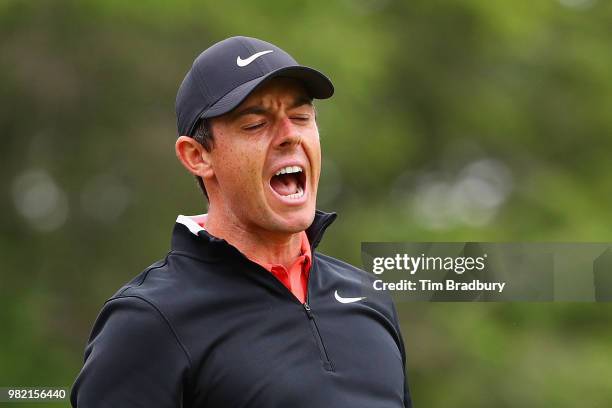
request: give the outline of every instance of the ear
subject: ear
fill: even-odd
[[[214,172],[211,161],[211,155],[201,144],[191,137],[185,136],[180,136],[175,143],[175,152],[177,157],[184,167],[192,174],[205,178],[213,176]]]

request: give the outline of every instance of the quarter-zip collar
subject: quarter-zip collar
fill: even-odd
[[[173,232],[171,245],[172,251],[177,252],[186,253],[198,258],[208,260],[213,260],[226,255],[236,255],[240,251],[223,239],[218,238],[210,234],[189,217],[179,216],[175,225]],[[327,213],[322,211],[316,210],[313,222],[306,230],[306,232],[312,251],[316,248],[322,239],[325,231],[337,217],[337,213]]]

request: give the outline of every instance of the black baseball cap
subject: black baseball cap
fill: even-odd
[[[275,45],[255,38],[238,36],[226,39],[211,46],[199,55],[186,75],[178,91],[176,102],[177,125],[179,135],[192,135],[199,120],[203,118],[210,118],[222,115],[234,109],[260,84],[273,77],[289,77],[301,80],[311,97],[318,99],[325,99],[333,96],[334,88],[329,78],[315,69],[299,65],[295,59]]]

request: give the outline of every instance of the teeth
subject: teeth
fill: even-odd
[[[276,176],[283,174],[288,174],[301,172],[304,170],[299,166],[286,166],[275,173]]]
[[[297,192],[293,194],[288,195],[284,196],[291,199],[296,199],[300,198],[304,195],[304,191],[302,187],[298,186],[298,190]]]

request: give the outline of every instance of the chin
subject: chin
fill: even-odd
[[[295,233],[303,231],[307,229],[312,223],[314,219],[315,214],[314,207],[308,210],[304,209],[296,213],[285,216],[281,216],[279,220],[279,224],[280,229],[289,233]]]

